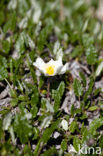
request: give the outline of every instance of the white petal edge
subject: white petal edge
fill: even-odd
[[[45,76],[53,76],[59,74],[57,75],[63,74],[67,71],[68,67],[68,63],[67,63],[63,66],[61,57],[59,57],[61,58],[55,61],[52,59],[47,63],[44,62],[43,59],[42,60],[39,56],[33,64],[33,65],[37,68],[43,73],[44,73]],[[55,67],[55,71],[53,75],[49,75],[47,74],[45,69],[47,68],[45,67],[49,65],[54,65]]]
[[[33,64],[34,66],[38,66],[42,64],[42,65],[46,63],[42,60],[44,59],[41,59],[39,56]]]
[[[44,71],[46,63],[42,60],[44,59],[41,59],[40,57],[38,58],[37,58],[35,62],[32,64],[37,68],[42,72],[45,73],[45,71]]]
[[[62,74],[63,74],[67,71],[68,67],[68,63],[66,63],[62,68],[60,72],[59,71],[59,75]]]

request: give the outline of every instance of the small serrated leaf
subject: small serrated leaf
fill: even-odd
[[[22,32],[18,38],[15,45],[16,50],[19,54],[20,55],[25,51],[25,47],[29,48],[27,47],[29,47],[33,50],[35,47],[35,45],[33,41],[27,33],[23,32]]]
[[[94,85],[94,80],[91,76],[90,80],[89,87],[84,96],[84,101],[86,101],[88,97],[91,93]]]
[[[82,37],[83,45],[85,48],[89,47],[90,45],[94,43],[94,41],[93,36],[92,38],[89,34],[85,33],[84,33]]]
[[[101,127],[103,124],[103,118],[98,118],[94,120],[93,120],[91,124],[90,123],[90,128],[89,132],[93,135],[95,135],[97,128]]]
[[[51,135],[58,126],[60,122],[59,118],[58,120],[57,120],[54,122],[52,124],[49,128],[47,127],[43,133],[42,137],[39,139],[41,140],[39,140],[34,152],[34,156],[37,156],[39,151],[40,146],[42,143],[42,145],[46,143],[47,143],[47,142],[50,138]]]
[[[83,89],[81,84],[79,80],[77,79],[75,79],[73,84],[75,95],[79,97],[83,95]]]
[[[31,125],[29,120],[31,116],[31,114],[26,111],[27,110],[22,108],[20,113],[16,114],[13,127],[14,127],[14,130],[17,135],[19,138],[21,142],[22,143],[26,143],[31,135],[32,135],[32,125]]]
[[[3,67],[1,67],[0,70],[0,80],[3,80],[8,77],[8,74],[7,69],[6,69]]]
[[[74,133],[75,131],[78,127],[78,126],[76,121],[73,121],[70,126],[69,129],[71,133]]]
[[[67,140],[65,139],[63,139],[61,143],[61,147],[63,151],[66,151],[67,147]]]
[[[96,48],[92,45],[91,45],[87,48],[86,53],[87,63],[90,65],[92,65],[96,63],[97,59],[97,52]]]
[[[79,74],[82,80],[84,87],[86,87],[86,80],[85,76],[81,71]]]
[[[78,152],[79,150],[79,146],[81,142],[81,140],[76,136],[74,136],[73,141],[73,145],[76,151]]]
[[[55,112],[58,111],[58,110],[60,106],[61,99],[63,95],[65,87],[65,83],[62,81],[57,89],[58,90],[52,90],[52,97],[54,100],[54,110]]]

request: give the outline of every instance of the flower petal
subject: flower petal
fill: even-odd
[[[66,72],[68,65],[68,63],[67,63],[63,66],[62,62],[62,58],[60,57],[61,58],[55,61],[52,59],[47,63],[44,62],[42,58],[41,60],[40,56],[39,58],[37,58],[35,62],[32,64],[37,68],[46,76],[53,76],[59,74],[64,74]],[[54,68],[53,71],[54,69],[54,73],[50,75],[47,73],[47,68],[50,66]]]
[[[55,61],[52,59],[46,64],[48,65],[55,66],[54,70],[54,74],[52,75],[54,75],[58,74],[63,66],[62,61],[61,59]]]
[[[59,73],[60,74],[58,75],[63,74],[67,71],[68,67],[68,63],[66,63],[62,68]]]
[[[44,59],[41,59],[39,56],[33,64],[34,66],[38,66],[42,64],[42,65],[46,63],[42,60]]]
[[[44,73],[44,69],[46,64],[43,60],[43,58],[42,60],[39,56],[39,58],[37,58],[35,62],[32,64],[42,72]]]

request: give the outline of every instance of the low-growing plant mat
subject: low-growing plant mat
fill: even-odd
[[[103,4],[102,0],[0,0],[0,156],[57,156],[90,155],[92,156],[103,155],[103,76]],[[62,74],[59,72],[53,75],[54,70],[51,66],[47,70],[48,75],[44,74],[39,68],[40,64],[36,67],[32,64],[40,57],[46,63],[52,59],[57,60],[61,56],[63,65],[67,64],[68,66]],[[80,149],[87,148],[87,152]]]

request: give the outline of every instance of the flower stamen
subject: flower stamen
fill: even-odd
[[[46,67],[46,73],[49,75],[53,75],[54,73],[54,66],[52,65],[48,65],[50,66]]]

